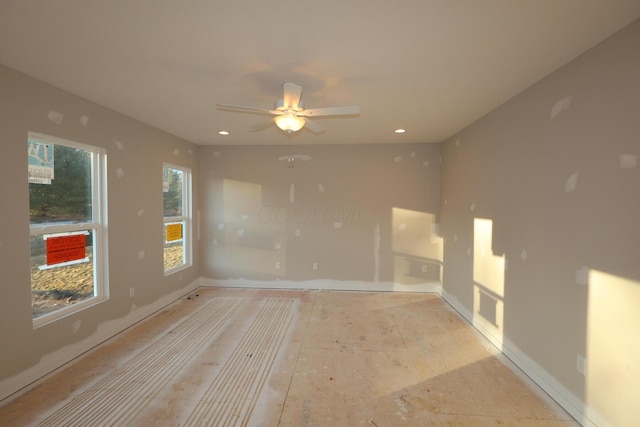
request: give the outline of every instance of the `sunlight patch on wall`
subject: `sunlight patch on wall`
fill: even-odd
[[[589,274],[589,294],[587,327],[586,384],[586,401],[596,414],[608,424],[618,426],[637,426],[640,419],[640,406],[637,399],[640,394],[640,384],[637,380],[640,376],[640,340],[637,333],[640,322],[640,282],[600,271],[590,269]]]
[[[392,212],[392,248],[394,255],[394,282],[405,285],[441,282],[441,267],[443,255],[443,245],[442,238],[437,234],[438,228],[435,214],[398,208],[393,207]]]
[[[474,293],[473,321],[474,325],[483,329],[492,334],[501,347],[504,329],[503,317],[504,313],[505,259],[505,255],[494,255],[492,248],[492,237],[493,221],[489,219],[474,218],[473,267]]]

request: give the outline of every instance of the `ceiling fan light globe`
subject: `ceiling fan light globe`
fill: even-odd
[[[305,122],[303,118],[298,117],[293,114],[282,114],[284,115],[277,116],[274,120],[277,126],[282,130],[290,133],[295,132],[299,130],[304,126]]]

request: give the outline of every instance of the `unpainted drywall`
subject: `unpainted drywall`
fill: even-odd
[[[640,170],[637,165],[640,143],[640,20],[560,69],[442,144],[442,228],[444,239],[444,295],[550,391],[587,424],[630,426],[640,423],[640,412],[636,401],[640,390],[639,347],[640,267],[637,256],[640,239]]]
[[[197,146],[152,128],[141,123],[38,81],[0,65],[0,115],[2,122],[0,129],[0,212],[0,287],[3,293],[0,303],[0,399],[35,380],[48,369],[53,369],[95,344],[96,337],[106,338],[105,330],[115,331],[114,324],[124,328],[140,312],[186,287],[198,278],[197,251],[194,255],[194,265],[166,278],[163,271],[163,239],[162,166],[164,162],[191,168],[194,176],[194,211],[198,210],[197,187]],[[74,314],[37,328],[33,327],[31,311],[29,226],[29,207],[27,177],[27,136],[30,131],[105,148],[107,153],[108,257],[108,300]],[[130,288],[134,288],[134,296],[130,297]]]
[[[384,144],[335,146],[296,145],[294,137],[292,146],[250,147],[202,147],[200,151],[201,195],[203,209],[207,214],[202,221],[202,276],[219,281],[248,280],[258,286],[266,286],[275,281],[287,281],[298,287],[312,286],[308,281],[318,281],[317,287],[325,287],[327,282],[354,282],[363,290],[382,282],[407,286],[440,282],[441,260],[441,240],[438,233],[440,146],[431,144]]]

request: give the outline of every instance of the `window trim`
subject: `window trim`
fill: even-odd
[[[165,217],[163,212],[163,234],[164,234],[167,224],[184,222],[183,237],[182,236],[183,250],[183,256],[184,262],[178,266],[164,270],[164,246],[166,243],[163,238],[163,268],[165,277],[173,274],[193,266],[193,259],[192,255],[193,251],[192,220],[192,172],[190,168],[168,163],[163,163],[162,167],[164,176],[164,169],[168,168],[178,170],[183,173],[182,186],[182,216],[173,216]]]
[[[108,264],[107,181],[106,177],[107,167],[107,153],[105,148],[85,144],[61,138],[29,131],[28,138],[57,145],[84,150],[92,153],[91,160],[91,177],[92,221],[70,224],[49,223],[30,225],[30,237],[36,236],[83,231],[88,231],[94,233],[93,258],[94,296],[87,299],[32,319],[34,329],[71,315],[109,299],[108,270]],[[29,284],[31,289],[32,284],[30,279]]]

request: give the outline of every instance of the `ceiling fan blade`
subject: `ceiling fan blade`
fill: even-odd
[[[325,131],[324,127],[310,120],[305,118],[304,121],[305,121],[305,125],[304,127],[314,133],[321,133]]]
[[[297,109],[299,105],[302,92],[302,87],[298,85],[291,83],[284,83],[283,86],[284,87],[283,106],[286,109],[290,108]]]
[[[327,116],[350,115],[356,115],[360,114],[360,106],[339,106],[337,107],[326,107],[322,108],[306,109],[298,113],[299,116]]]
[[[281,114],[281,112],[277,111],[257,108],[251,107],[243,106],[228,104],[221,104],[219,103],[215,105],[221,109],[228,109],[245,111],[250,112],[257,112],[265,114]]]
[[[251,132],[257,132],[272,127],[274,123],[274,119],[269,119],[271,120],[264,121],[256,124],[250,127],[249,130]]]

